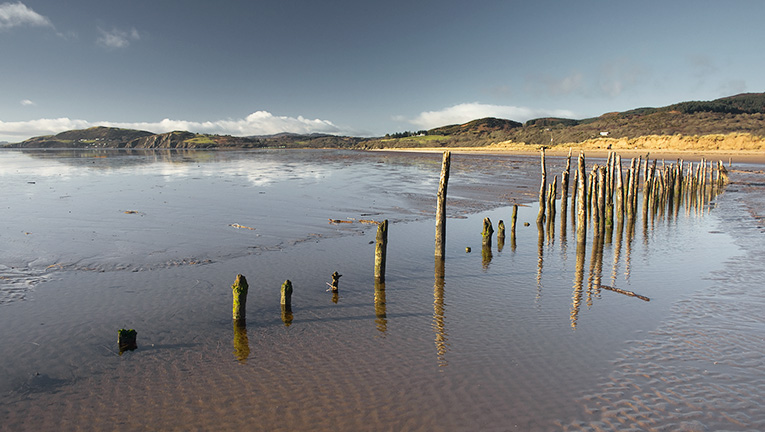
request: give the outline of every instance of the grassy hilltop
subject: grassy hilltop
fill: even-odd
[[[180,131],[158,134],[145,131],[98,127],[33,138],[20,143],[5,145],[20,148],[200,148],[350,148],[367,149],[400,148],[503,147],[573,146],[603,148],[650,148],[658,146],[677,149],[765,150],[765,93],[747,93],[709,101],[691,101],[658,108],[639,108],[623,112],[613,112],[586,119],[540,118],[521,123],[507,119],[485,118],[458,125],[450,125],[427,130],[393,133],[383,137],[365,138],[318,134],[302,135],[288,133],[262,137],[242,137],[202,134]]]
[[[639,108],[628,111],[607,113],[597,117],[579,120],[558,118],[542,118],[530,120],[523,124],[511,121],[492,118],[480,119],[461,125],[454,125],[413,133],[403,133],[383,138],[369,140],[364,143],[368,148],[417,147],[472,147],[508,145],[522,146],[579,145],[583,144],[592,146],[599,142],[612,146],[619,142],[634,142],[641,138],[644,145],[648,138],[664,137],[661,141],[666,145],[680,145],[685,147],[699,141],[699,137],[716,136],[711,140],[701,140],[706,145],[713,141],[722,146],[720,137],[736,134],[735,144],[751,147],[752,143],[762,143],[765,139],[765,93],[749,93],[708,101],[685,102],[659,108]]]

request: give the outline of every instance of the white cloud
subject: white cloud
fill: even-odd
[[[0,30],[26,25],[30,26],[53,27],[49,19],[37,13],[20,2],[14,3],[7,2],[0,4]]]
[[[110,49],[115,49],[124,48],[130,45],[131,41],[135,41],[140,40],[140,34],[134,27],[128,31],[126,31],[114,28],[112,30],[108,31],[98,28],[98,30],[101,35],[98,37],[97,42],[100,45]]]
[[[574,118],[574,113],[567,110],[557,110],[539,109],[524,107],[484,104],[476,103],[464,103],[445,108],[439,111],[430,111],[420,113],[416,118],[409,120],[409,122],[422,128],[427,129],[454,124],[459,124],[486,117],[495,117],[513,120],[523,122],[530,119],[549,116],[570,118]]]
[[[64,118],[30,120],[32,121],[6,122],[0,121],[0,140],[19,141],[35,136],[56,134],[67,130],[82,129],[98,126],[102,126],[144,130],[156,133],[170,132],[176,130],[185,130],[197,133],[222,134],[239,136],[267,135],[285,132],[304,134],[317,133],[335,134],[348,133],[329,121],[318,119],[307,119],[301,116],[296,117],[276,116],[266,111],[257,111],[242,119],[234,119],[200,122],[180,120],[164,119],[158,122],[130,122],[92,121]]]
[[[32,106],[36,105],[34,102],[28,99],[23,99],[25,100],[21,100],[20,103],[23,106]]]

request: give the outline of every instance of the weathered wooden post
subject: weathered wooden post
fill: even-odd
[[[597,235],[602,236],[605,230],[606,224],[605,218],[606,212],[606,201],[605,197],[606,193],[606,167],[599,167],[597,175],[598,186],[597,187],[597,204],[598,214],[599,230]]]
[[[609,157],[605,186],[606,187],[605,206],[605,210],[604,214],[605,218],[606,238],[607,243],[611,243],[611,235],[613,231],[613,224],[614,202],[613,198],[614,190],[615,162],[616,157],[614,152],[610,152]]]
[[[555,175],[553,181],[550,185],[550,188],[548,196],[548,210],[549,218],[554,221],[556,209],[555,203],[557,195],[557,175]]]
[[[484,267],[487,267],[493,257],[491,250],[492,242],[492,236],[494,231],[491,220],[487,217],[483,219],[482,242],[482,262]]]
[[[233,297],[233,320],[241,320],[246,319],[246,305],[248,290],[248,284],[245,276],[238,274],[232,287]]]
[[[623,181],[622,174],[621,157],[617,154],[615,157],[614,173],[615,189],[614,211],[618,223],[623,223],[624,214],[624,210],[623,206],[624,198]]]
[[[437,198],[436,226],[435,253],[436,257],[445,257],[446,215],[446,204],[447,190],[450,167],[450,161],[451,155],[449,151],[445,151],[443,154],[442,166]]]
[[[281,287],[281,304],[291,308],[291,297],[293,292],[293,288],[292,284],[290,280],[285,280]]]
[[[388,221],[387,219],[378,225],[376,240],[375,255],[375,270],[374,272],[375,278],[381,282],[384,282],[385,278],[387,247]]]
[[[511,249],[514,253],[517,245],[516,242],[516,229],[517,221],[518,205],[514,203],[513,207],[511,223]]]
[[[499,220],[498,225],[497,233],[497,237],[498,247],[497,245],[498,252],[501,252],[504,247],[505,239],[505,225],[503,221],[504,220]]]
[[[587,202],[587,195],[586,191],[587,189],[585,169],[585,157],[584,153],[580,153],[578,163],[577,202],[577,226],[576,235],[578,244],[586,244],[587,214],[587,210],[586,206]]]
[[[137,349],[137,331],[133,329],[123,329],[118,330],[118,343],[119,351],[120,355],[126,351],[130,350],[131,351]]]
[[[482,245],[487,245],[491,246],[492,238],[494,231],[491,220],[487,217],[483,219],[482,241]]]
[[[720,185],[722,186],[727,185],[730,181],[728,171],[725,167],[721,160],[718,168],[720,173]]]
[[[293,292],[293,288],[292,284],[290,280],[285,280],[281,287],[281,314],[282,320],[287,327],[290,326],[293,320],[293,315],[291,307],[291,297]]]
[[[593,222],[593,228],[596,235],[599,233],[600,221],[599,222],[598,195],[598,177],[599,165],[594,164],[589,175],[590,187],[588,202],[589,202],[588,207],[590,211],[590,216]]]
[[[545,151],[544,146],[541,150],[541,170],[542,172],[540,189],[539,194],[539,210],[537,218],[537,224],[541,227],[545,220],[545,205],[547,197],[546,196],[546,170],[545,155]]]
[[[570,147],[566,161],[566,166],[565,170],[561,173],[561,207],[565,207],[568,196],[571,157],[572,150]]]
[[[332,281],[330,287],[330,288],[333,293],[337,293],[339,290],[339,279],[342,275],[336,271],[330,276],[332,277]]]

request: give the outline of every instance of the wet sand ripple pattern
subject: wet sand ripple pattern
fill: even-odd
[[[715,282],[712,287],[674,305],[671,316],[645,340],[637,341],[615,361],[615,369],[597,391],[582,397],[583,409],[581,420],[560,426],[567,431],[719,431],[765,431],[762,409],[765,404],[765,338],[765,290],[765,246],[761,239],[750,234],[761,223],[757,215],[765,214],[765,191],[762,174],[750,173],[739,176],[717,205],[737,217],[728,219],[726,228],[734,237],[743,254],[725,263],[725,269],[712,275]]]

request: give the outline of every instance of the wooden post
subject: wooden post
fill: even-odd
[[[498,252],[501,252],[504,247],[505,241],[505,225],[503,221],[504,220],[499,220],[498,224],[497,235],[497,244]]]
[[[293,292],[293,288],[292,284],[290,280],[285,280],[281,287],[281,304],[291,308],[291,297]]]
[[[482,240],[482,261],[484,268],[487,268],[493,257],[491,250],[492,242],[492,236],[494,232],[491,221],[487,216],[483,221]]]
[[[437,197],[436,227],[435,252],[435,257],[445,257],[446,216],[446,204],[447,190],[450,167],[450,159],[451,155],[449,151],[445,151],[443,154],[441,174]]]
[[[514,203],[513,207],[511,223],[511,249],[514,253],[516,249],[516,227],[517,221],[518,205]]]
[[[482,244],[491,246],[492,236],[494,232],[491,221],[487,216],[483,221],[482,240]]]
[[[332,281],[330,286],[333,293],[337,293],[339,290],[339,278],[343,275],[341,275],[336,271],[330,276],[332,277]]]
[[[387,219],[378,225],[376,240],[375,255],[375,278],[381,282],[385,280],[387,245],[388,223]]]
[[[598,236],[604,233],[606,225],[606,201],[605,196],[607,192],[606,181],[606,167],[599,167],[597,177],[598,181],[597,194],[597,202],[599,226]]]
[[[129,350],[133,350],[137,349],[137,331],[133,329],[119,329],[118,332],[118,344],[120,356],[124,352]]]
[[[245,276],[238,274],[232,287],[233,297],[233,320],[242,320],[246,318],[246,305],[248,290],[248,284]]]
[[[554,220],[556,208],[555,207],[555,203],[557,195],[557,176],[554,176],[553,182],[550,185],[550,191],[548,197],[548,210],[549,218]]]
[[[571,154],[572,150],[570,147],[566,161],[566,167],[561,176],[561,205],[563,206],[564,201],[566,201],[568,196],[568,191],[570,172]]]
[[[616,155],[615,160],[614,173],[615,189],[614,212],[616,215],[617,220],[623,223],[624,211],[623,205],[624,199],[623,181],[622,174],[621,157],[618,155]]]
[[[546,174],[545,151],[544,147],[541,150],[541,170],[542,172],[540,189],[539,194],[539,210],[537,218],[537,224],[541,226],[544,222],[545,218],[546,187]]]
[[[577,226],[576,235],[578,244],[582,244],[586,243],[587,216],[586,201],[587,189],[585,169],[585,154],[581,152],[578,161],[578,176],[577,189]]]

